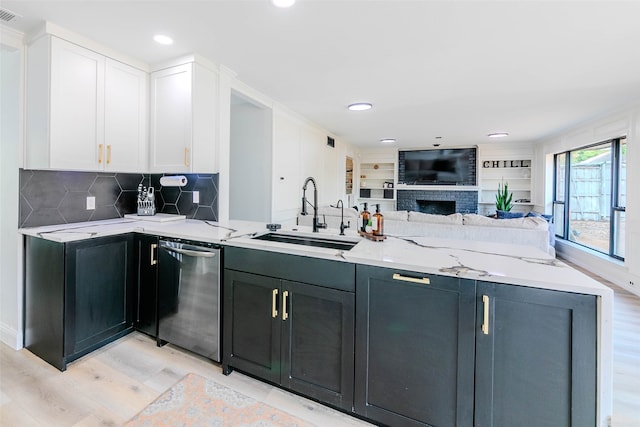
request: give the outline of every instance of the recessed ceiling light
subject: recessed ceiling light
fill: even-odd
[[[486,136],[493,138],[498,138],[505,137],[509,136],[509,134],[505,132],[499,132],[495,133],[491,133]]]
[[[272,0],[272,2],[275,6],[283,8],[291,7],[295,2],[295,0]]]
[[[354,111],[361,111],[368,110],[372,108],[372,104],[368,103],[353,103],[355,104],[350,104],[348,107],[349,110]]]
[[[384,144],[392,144],[396,142],[396,139],[392,138],[385,138],[380,140],[380,142]]]
[[[164,45],[171,45],[173,44],[173,40],[171,37],[164,35],[158,34],[153,37],[153,39],[158,43]]]

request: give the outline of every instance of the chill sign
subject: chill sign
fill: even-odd
[[[482,162],[482,167],[485,168],[531,168],[531,160],[487,160]]]

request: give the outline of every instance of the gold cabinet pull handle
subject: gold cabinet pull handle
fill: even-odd
[[[430,284],[430,280],[428,277],[424,277],[420,278],[414,277],[404,276],[398,273],[394,273],[393,278],[394,280],[398,280],[416,283],[424,284],[428,285]]]
[[[106,163],[109,164],[111,163],[111,145],[107,145],[107,158]]]
[[[483,323],[481,327],[482,331],[485,335],[489,335],[489,317],[490,301],[488,296],[486,295],[482,295],[483,307]]]
[[[189,153],[189,149],[190,148],[186,147],[184,149],[184,165],[188,167],[189,165],[189,159],[188,157]]]
[[[286,302],[288,295],[288,291],[283,291],[282,300],[283,302],[282,319],[284,321],[288,319],[287,304],[286,306],[287,302]]]
[[[99,144],[99,152],[98,163],[101,164],[102,164],[103,158],[103,144]]]
[[[273,289],[272,292],[272,318],[276,318],[278,316],[277,305],[277,301],[278,289]]]
[[[157,248],[157,244],[151,244],[150,247],[150,265],[152,266],[157,264],[157,259],[154,258],[154,253]]]

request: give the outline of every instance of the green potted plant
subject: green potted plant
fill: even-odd
[[[496,195],[496,203],[497,217],[500,218],[504,216],[500,212],[509,212],[512,207],[512,203],[511,205],[513,195],[509,192],[508,187],[508,182],[503,182],[501,181],[498,185],[498,191]]]

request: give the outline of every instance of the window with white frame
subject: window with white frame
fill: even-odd
[[[569,151],[556,154],[554,158],[554,193],[553,208],[555,232],[558,237],[568,240],[618,259],[625,259],[625,230],[626,184],[626,138],[622,137]]]

